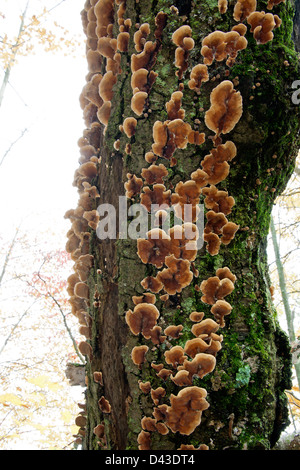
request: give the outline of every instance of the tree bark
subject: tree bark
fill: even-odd
[[[126,311],[133,308],[132,296],[143,295],[142,279],[155,272],[149,265],[143,264],[137,254],[136,239],[100,240],[90,227],[89,251],[94,257],[94,265],[89,274],[88,282],[89,290],[88,313],[92,325],[89,342],[92,352],[87,359],[86,422],[82,449],[89,450],[104,448],[116,450],[138,448],[137,438],[141,431],[141,418],[153,415],[153,400],[139,390],[139,381],[150,382],[153,389],[161,386],[167,390],[161,403],[170,404],[170,395],[179,393],[180,389],[169,378],[163,383],[151,366],[152,362],[159,364],[164,361],[163,353],[169,344],[183,346],[187,340],[193,338],[189,316],[192,311],[205,312],[205,318],[212,317],[210,306],[203,303],[198,287],[202,280],[215,276],[216,269],[227,265],[237,278],[234,290],[228,299],[233,308],[222,331],[222,349],[217,353],[215,370],[203,378],[194,378],[193,385],[207,389],[209,408],[203,412],[201,423],[191,435],[185,435],[169,430],[168,434],[151,433],[151,449],[177,450],[182,444],[200,445],[205,443],[211,450],[234,449],[271,449],[288,423],[288,411],[285,390],[291,388],[291,359],[288,338],[278,325],[270,294],[266,248],[272,206],[276,196],[284,189],[293,170],[299,143],[299,107],[293,104],[291,98],[293,81],[299,78],[299,64],[292,37],[294,10],[290,0],[275,7],[272,12],[281,18],[283,24],[274,31],[274,40],[258,46],[248,25],[246,50],[240,51],[233,67],[214,61],[209,68],[210,81],[202,84],[200,95],[190,90],[187,84],[191,68],[204,60],[200,53],[203,38],[214,30],[229,31],[237,22],[233,20],[233,2],[229,2],[228,12],[221,15],[216,1],[200,0],[180,2],[153,0],[127,1],[124,18],[130,18],[132,23],[128,52],[121,53],[121,69],[113,90],[112,106],[108,126],[95,143],[88,142],[98,149],[97,176],[89,182],[97,187],[101,197],[94,204],[110,203],[118,210],[119,196],[123,194],[128,172],[140,177],[142,168],[147,167],[144,157],[151,149],[153,141],[152,129],[155,121],[165,121],[167,117],[165,105],[179,85],[174,62],[175,46],[172,40],[172,33],[183,24],[190,25],[195,46],[189,55],[188,69],[183,76],[184,87],[182,105],[185,111],[185,120],[195,129],[206,133],[205,143],[200,146],[189,144],[186,149],[176,149],[177,166],[169,167],[166,159],[161,160],[168,168],[167,188],[174,188],[179,181],[187,181],[212,148],[212,134],[204,124],[205,113],[210,106],[210,92],[223,80],[231,80],[243,99],[243,114],[237,125],[223,141],[232,140],[237,148],[237,155],[231,163],[229,176],[216,186],[235,198],[235,205],[228,218],[240,227],[233,241],[228,246],[222,245],[218,254],[212,257],[204,247],[200,249],[194,264],[200,275],[184,290],[163,303],[157,294],[156,305],[160,313],[158,324],[164,329],[170,324],[183,325],[183,336],[157,348],[148,340],[132,334],[125,320]],[[150,23],[151,33],[147,40],[154,41],[155,17],[160,10],[168,14],[153,70],[158,74],[149,94],[148,112],[137,116],[131,109],[132,98],[130,60],[132,54],[136,54],[133,39],[137,24]],[[140,369],[131,360],[132,347],[142,344],[149,345],[146,361]],[[136,134],[129,139],[119,130],[125,118],[131,116],[137,119]],[[108,414],[101,411],[97,402],[103,395],[109,402],[112,410]],[[104,423],[105,441],[94,434],[94,427]],[[114,38],[118,35],[117,13],[118,5],[114,5]],[[102,371],[103,385],[95,382],[94,371]],[[257,11],[266,10],[267,1],[258,1]],[[76,173],[76,183],[82,195],[82,182]],[[84,112],[87,117],[88,99],[83,99]],[[106,59],[103,59],[101,74],[105,73]],[[173,5],[179,9],[178,14],[169,8]],[[87,0],[85,12],[92,7]],[[131,146],[130,154],[126,147],[129,142]],[[87,81],[91,80],[93,73],[89,73]],[[89,122],[98,122],[94,116]]]

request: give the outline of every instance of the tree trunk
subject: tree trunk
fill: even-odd
[[[257,44],[246,20],[248,45],[229,66],[223,61],[214,61],[208,68],[210,80],[202,84],[200,94],[189,88],[190,71],[196,64],[203,63],[201,48],[204,37],[216,30],[227,32],[238,23],[233,18],[234,2],[230,2],[226,14],[219,14],[218,1],[198,0],[181,2],[144,0],[120,2],[98,2],[87,0],[82,14],[84,27],[88,35],[87,50],[89,69],[86,86],[81,97],[87,129],[79,143],[81,155],[80,166],[74,175],[80,196],[78,210],[68,212],[72,223],[67,247],[75,261],[88,252],[93,256],[93,265],[88,275],[89,299],[79,292],[85,278],[78,276],[72,288],[69,280],[72,309],[82,324],[85,320],[90,326],[86,343],[80,346],[87,356],[86,424],[80,431],[85,451],[103,448],[115,450],[139,449],[138,439],[151,437],[151,450],[176,450],[182,445],[207,445],[211,450],[234,449],[271,449],[288,423],[288,411],[285,390],[291,388],[291,364],[290,347],[286,334],[279,328],[270,294],[266,248],[272,206],[275,198],[284,188],[293,170],[298,147],[299,107],[292,103],[292,83],[299,78],[298,60],[292,39],[294,9],[290,0],[275,6],[270,12],[279,16],[283,24],[274,30],[274,39],[264,44]],[[96,209],[99,204],[108,203],[118,210],[128,172],[140,178],[142,169],[149,167],[144,155],[152,150],[154,122],[168,120],[165,104],[171,99],[171,94],[179,89],[183,90],[182,107],[185,111],[184,121],[207,136],[203,145],[190,144],[174,153],[177,162],[174,166],[165,157],[157,160],[169,169],[164,186],[174,192],[178,181],[190,181],[192,172],[200,168],[203,159],[218,142],[204,121],[210,102],[211,90],[225,80],[230,80],[243,99],[243,113],[235,128],[222,138],[224,143],[230,140],[236,145],[237,155],[231,163],[229,175],[216,186],[236,199],[228,220],[239,225],[239,229],[229,245],[222,244],[217,254],[211,256],[205,243],[194,262],[194,273],[199,273],[187,287],[163,302],[157,294],[155,304],[160,313],[157,323],[163,330],[170,325],[183,325],[183,331],[177,340],[168,338],[160,345],[155,345],[141,334],[133,334],[125,319],[126,312],[134,307],[132,297],[142,295],[145,291],[140,282],[148,275],[156,276],[157,270],[153,265],[143,263],[137,253],[137,241],[123,238],[99,240],[93,222],[87,227],[83,211]],[[185,346],[186,341],[195,337],[191,332],[192,323],[188,316],[194,311],[205,312],[205,318],[212,318],[211,305],[202,302],[201,282],[216,275],[216,269],[228,266],[236,278],[233,291],[226,299],[233,308],[218,333],[223,335],[222,348],[216,355],[216,367],[201,379],[194,375],[192,385],[206,389],[209,406],[202,414],[201,424],[190,434],[173,431],[170,424],[166,435],[157,432],[142,433],[141,418],[152,416],[154,406],[151,396],[140,391],[139,382],[150,382],[152,389],[163,387],[167,393],[158,403],[170,406],[170,394],[177,396],[183,388],[174,384],[170,377],[162,381],[150,363],[162,364],[175,375],[176,370],[165,362],[164,352],[172,346]],[[120,31],[127,32],[128,22],[119,31],[124,19],[131,19],[129,46],[122,46],[120,70],[111,75],[117,79],[112,91],[110,119],[105,122],[103,101],[93,94],[98,73],[105,74],[109,63],[116,65],[117,57],[107,48],[101,64],[95,65],[97,42],[95,31],[99,3],[107,7],[109,22],[114,20],[112,36],[116,38]],[[131,56],[138,53],[134,46],[133,34],[142,23],[149,23],[151,31],[145,41],[153,41],[155,48],[146,67],[158,74],[148,94],[144,110],[139,116],[131,109]],[[171,36],[182,25],[190,25],[195,45],[186,56],[189,65],[181,78],[174,61],[176,47]],[[133,363],[131,356],[133,346],[148,345],[145,362],[139,367]],[[100,196],[87,208],[83,202],[87,182],[96,186]],[[121,129],[126,116],[137,119],[135,134],[129,138]],[[92,179],[83,165],[90,159],[91,146],[96,149],[91,161],[96,163],[97,172]],[[166,12],[166,24],[161,32],[155,23],[158,12]],[[257,11],[266,10],[267,1],[258,1]],[[110,403],[110,412],[100,403],[101,396]],[[102,372],[102,381],[95,381],[95,372]],[[82,222],[83,236],[78,231],[78,219]],[[138,195],[127,203],[140,201]],[[109,5],[113,5],[114,15],[110,14]]]

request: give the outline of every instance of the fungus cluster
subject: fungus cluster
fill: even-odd
[[[256,11],[256,0],[236,0],[232,18],[238,23],[228,32],[214,31],[203,38],[201,52],[203,63],[190,65],[194,42],[192,28],[185,23],[172,33],[172,43],[178,88],[172,91],[165,105],[166,120],[155,120],[152,130],[153,143],[145,154],[145,166],[139,174],[127,173],[124,189],[127,199],[141,202],[150,213],[155,204],[155,227],[137,241],[137,256],[146,267],[147,276],[140,282],[144,292],[140,295],[132,295],[132,307],[124,312],[126,325],[133,336],[134,345],[131,352],[132,363],[140,377],[145,367],[151,368],[151,381],[139,381],[139,390],[145,394],[153,406],[152,416],[143,416],[137,442],[139,450],[151,450],[151,435],[156,432],[163,436],[171,432],[189,436],[199,426],[203,412],[209,407],[206,389],[193,384],[215,370],[218,352],[222,349],[223,336],[218,330],[225,328],[227,318],[233,308],[226,298],[233,292],[236,276],[226,267],[217,269],[215,275],[195,285],[195,290],[202,293],[201,300],[211,310],[206,319],[204,312],[192,311],[184,324],[167,324],[163,314],[165,306],[172,302],[181,310],[180,301],[181,292],[191,284],[200,274],[193,264],[198,255],[197,240],[203,235],[198,233],[199,202],[203,201],[206,209],[203,238],[209,255],[215,256],[234,239],[239,226],[228,219],[236,202],[226,189],[219,189],[216,185],[225,181],[230,172],[230,163],[238,154],[233,140],[223,141],[225,135],[233,131],[244,111],[242,97],[232,81],[225,79],[213,88],[210,95],[210,106],[206,111],[200,132],[188,122],[183,106],[185,95],[183,79],[187,78],[187,87],[197,95],[212,87],[212,82],[220,77],[209,73],[212,63],[225,61],[224,67],[232,67],[241,51],[247,47],[246,33],[249,25],[257,44],[264,44],[273,39],[273,30],[280,26],[281,20],[277,15]],[[68,211],[65,216],[72,223],[67,238],[66,249],[74,263],[74,272],[69,276],[67,287],[72,312],[78,319],[80,333],[86,337],[79,344],[79,350],[93,366],[94,354],[92,338],[93,322],[91,306],[97,311],[102,299],[90,277],[91,270],[97,270],[97,261],[90,252],[90,240],[99,223],[98,205],[100,196],[99,179],[100,153],[113,110],[114,91],[118,85],[121,74],[129,75],[131,88],[130,107],[133,115],[124,115],[112,149],[120,154],[130,154],[140,122],[151,113],[151,91],[159,74],[153,70],[162,47],[163,33],[169,17],[164,11],[156,15],[154,32],[148,23],[136,24],[134,33],[131,19],[126,17],[126,0],[86,0],[81,16],[85,35],[88,72],[80,101],[86,128],[78,142],[80,154],[79,167],[75,172],[73,185],[77,187],[79,195],[77,208]],[[204,141],[213,144],[208,154],[201,156],[199,168],[195,169],[186,181],[177,180],[174,186],[168,181],[169,169],[176,170],[176,152],[193,144],[199,154]],[[105,423],[114,412],[113,406],[109,401],[105,375],[97,367],[92,376],[98,388],[98,406],[103,419],[93,430],[101,448],[106,446]],[[169,207],[183,224],[164,230],[163,226]],[[79,427],[78,437],[84,437],[86,422],[85,408],[76,419]],[[218,0],[220,14],[228,12],[228,0]],[[179,449],[208,450],[204,443],[198,447],[182,444]],[[284,0],[269,0],[267,7],[269,11]],[[190,325],[190,338],[183,345],[182,336]],[[167,396],[172,386],[180,392]],[[150,362],[156,353],[160,363]],[[169,11],[178,15],[178,9],[173,6]],[[123,140],[127,143],[123,152]]]

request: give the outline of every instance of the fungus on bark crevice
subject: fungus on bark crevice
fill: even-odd
[[[127,137],[130,138],[134,135],[136,131],[137,121],[134,117],[127,117],[123,122],[123,130]]]
[[[143,191],[141,194],[141,204],[145,206],[149,213],[151,212],[151,205],[155,205],[161,208],[167,208],[171,206],[171,190],[167,190],[164,184],[159,184],[157,183],[152,186],[152,189],[147,186],[143,187]],[[155,209],[154,206],[152,209]]]
[[[168,175],[168,171],[166,167],[161,163],[158,165],[152,164],[151,166],[147,168],[143,168],[141,172],[141,175],[147,185],[160,184],[164,184],[164,178]]]
[[[187,287],[191,282],[193,278],[193,274],[190,269],[190,263],[188,260],[176,259],[174,255],[170,255],[165,258],[165,264],[168,267],[157,273],[157,278],[163,285],[164,289],[169,295],[173,295],[181,292],[183,288]]]
[[[217,86],[213,90],[210,96],[211,108],[205,113],[205,122],[207,127],[215,133],[217,138],[221,134],[227,134],[233,129],[241,117],[243,109],[241,94],[234,89],[232,81],[224,80]]]
[[[165,259],[170,253],[170,245],[171,240],[169,236],[162,229],[158,228],[154,228],[147,232],[147,239],[143,239],[139,238],[137,241],[137,247],[138,249],[137,254],[144,264],[152,264],[159,268],[163,266]]]
[[[271,13],[266,13],[263,11],[259,12],[255,10],[252,14],[247,17],[247,22],[251,27],[250,32],[252,32],[254,38],[258,44],[265,44],[273,39],[274,35],[273,30],[281,25],[281,20],[278,16]]]
[[[193,90],[197,93],[199,94],[202,83],[209,81],[209,75],[207,66],[204,64],[198,64],[192,68],[190,75],[190,79],[188,83],[189,88]]]
[[[144,363],[146,359],[146,355],[149,349],[148,346],[144,345],[140,345],[142,346],[136,346],[132,349],[131,354],[131,356],[133,363],[139,367],[140,370],[143,363]]]
[[[128,173],[127,176],[128,180],[124,183],[124,187],[126,191],[125,193],[126,197],[130,199],[136,196],[141,192],[143,185],[143,181],[140,177],[139,179],[135,174],[132,174]]]
[[[152,304],[146,303],[140,303],[135,306],[133,311],[129,309],[126,313],[126,321],[132,333],[137,336],[137,335],[141,334],[147,339],[151,339],[151,331],[156,325],[157,320],[159,317],[159,312],[156,306]]]
[[[183,25],[176,30],[172,35],[172,41],[177,47],[175,51],[175,65],[179,70],[175,72],[179,80],[181,80],[185,71],[187,70],[188,66],[188,59],[189,53],[194,47],[194,41],[192,37],[192,28],[188,25]]]
[[[238,0],[235,5],[233,15],[235,21],[240,22],[244,22],[250,14],[254,12],[256,10],[256,6],[257,4],[256,0]]]
[[[197,184],[195,180],[191,179],[184,182],[180,181],[176,186],[171,198],[174,209],[176,216],[182,220],[187,223],[196,222],[197,218],[199,214],[199,205],[201,193],[201,188]]]
[[[212,305],[219,300],[223,300],[227,295],[231,294],[234,289],[234,285],[232,281],[228,278],[224,278],[220,280],[218,276],[214,276],[202,281],[200,288],[203,294],[200,300],[204,303]]]
[[[167,406],[164,410],[166,417],[165,423],[174,433],[177,432],[184,435],[190,435],[200,423],[201,421],[202,412],[208,408],[209,404],[206,400],[207,393],[205,389],[195,386],[187,387],[181,390],[177,396],[171,393],[170,400],[171,406]]]
[[[165,357],[166,363],[171,365],[175,368],[179,367],[177,366],[183,363],[186,358],[185,354],[184,353],[184,349],[180,346],[174,346],[169,350],[165,351],[164,355]]]

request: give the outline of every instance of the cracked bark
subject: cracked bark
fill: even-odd
[[[299,65],[291,40],[290,21],[293,17],[292,2],[288,0],[275,10],[284,21],[272,44],[258,47],[248,34],[249,48],[240,54],[229,76],[229,80],[239,79],[236,87],[243,94],[244,114],[238,125],[227,137],[237,145],[238,154],[232,165],[229,177],[217,187],[227,190],[237,201],[230,220],[240,225],[241,229],[233,242],[214,258],[201,249],[195,264],[199,272],[199,282],[213,275],[218,267],[229,266],[238,278],[236,288],[229,301],[234,308],[224,330],[223,348],[217,356],[217,366],[214,372],[195,384],[207,389],[210,408],[204,412],[201,426],[190,436],[181,436],[170,432],[167,436],[153,435],[152,449],[177,449],[181,443],[206,444],[213,449],[268,449],[273,446],[287,423],[287,405],[284,390],[291,386],[291,364],[288,340],[278,326],[270,296],[266,254],[266,243],[272,206],[276,196],[285,186],[293,169],[299,142],[299,110],[291,101],[291,84],[298,77]],[[98,449],[97,439],[93,432],[94,427],[104,420],[108,449],[137,449],[137,436],[141,430],[140,421],[143,416],[151,416],[153,405],[150,398],[142,394],[138,387],[138,380],[150,380],[155,388],[161,384],[150,365],[151,359],[159,363],[160,351],[150,351],[148,364],[140,371],[133,364],[130,357],[131,349],[140,341],[129,332],[124,319],[126,310],[132,307],[132,296],[144,292],[139,282],[151,271],[137,258],[135,240],[99,240],[93,235],[89,252],[95,256],[96,263],[88,281],[92,297],[97,290],[101,301],[100,307],[94,307],[92,301],[89,312],[93,320],[92,340],[94,358],[87,366],[88,385],[86,394],[87,408],[87,423],[84,450]],[[137,133],[131,142],[132,150],[131,155],[124,155],[125,138],[118,129],[124,118],[133,114],[130,108],[130,53],[134,52],[132,36],[136,29],[132,29],[129,53],[122,56],[122,71],[115,86],[111,120],[99,146],[101,158],[96,184],[101,196],[101,202],[108,202],[118,209],[118,195],[124,195],[124,183],[128,172],[139,175],[145,165],[144,154],[151,149],[153,122],[166,119],[164,104],[178,87],[174,64],[174,46],[171,41],[171,33],[182,24],[190,24],[196,44],[190,56],[190,66],[202,61],[200,51],[202,38],[215,29],[227,31],[233,26],[231,5],[227,14],[221,17],[218,13],[216,2],[199,0],[192,2],[176,2],[180,15],[170,15],[163,36],[163,45],[154,68],[159,76],[149,96],[151,113],[138,119]],[[179,296],[172,296],[167,304],[156,302],[161,312],[160,323],[163,328],[175,322],[191,326],[187,319],[190,312],[194,310],[209,312],[201,302],[199,293],[191,285]],[[174,186],[179,180],[187,180],[210,149],[209,138],[200,150],[193,146],[175,153],[179,163],[171,172],[170,181]],[[140,0],[137,4],[132,0],[127,0],[125,18],[132,18],[132,24],[149,22],[153,34],[155,14],[162,9],[168,11],[173,2]],[[186,85],[183,104],[186,114],[185,120],[191,124],[198,118],[203,124],[204,114],[200,109],[209,107],[209,92],[219,81],[204,84],[201,95],[195,97]],[[98,400],[103,394],[112,406],[112,414],[104,416],[99,410]],[[210,69],[211,76],[225,78],[225,66],[217,62]],[[104,386],[100,387],[93,382],[93,371],[102,370]],[[177,389],[168,381],[166,385],[168,393],[178,393]],[[121,139],[120,152],[113,149],[113,142]],[[259,1],[258,10],[266,9],[266,1]],[[284,60],[289,60],[289,67],[283,66]]]

